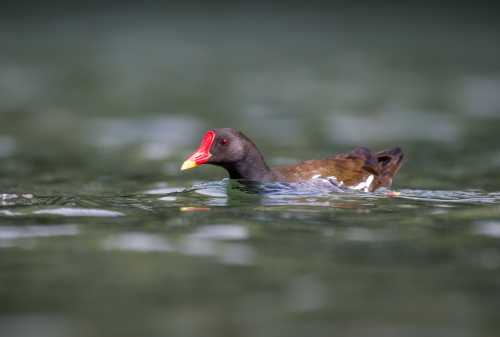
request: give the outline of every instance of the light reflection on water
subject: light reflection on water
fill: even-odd
[[[328,315],[339,310],[348,310],[353,316],[360,312],[360,296],[381,303],[391,299],[395,308],[383,309],[393,316],[408,303],[397,304],[401,297],[410,298],[419,311],[438,301],[440,315],[451,315],[457,304],[452,295],[463,291],[448,264],[462,271],[497,274],[500,263],[500,255],[496,247],[499,236],[499,193],[401,189],[398,197],[388,197],[386,193],[328,192],[324,185],[296,186],[273,184],[249,188],[223,178],[219,181],[188,183],[180,181],[152,182],[124,195],[74,195],[70,197],[38,196],[34,192],[29,199],[5,193],[6,204],[0,210],[0,219],[12,219],[18,225],[0,225],[0,247],[2,255],[26,265],[26,271],[46,275],[37,281],[43,285],[72,281],[67,294],[62,285],[56,293],[63,299],[52,299],[54,292],[34,291],[27,282],[5,288],[32,292],[32,300],[48,303],[61,311],[93,319],[99,315],[95,306],[105,305],[106,294],[127,293],[127,302],[137,308],[156,308],[160,296],[168,297],[160,306],[176,311],[186,303],[199,308],[208,302],[231,301],[238,315],[263,310],[274,317],[287,314]],[[82,322],[50,320],[44,323],[25,320],[30,327],[39,327],[42,331],[52,331],[52,324],[70,329],[67,333],[80,329]],[[22,332],[13,317],[0,316],[5,324],[1,331]],[[50,260],[61,252],[68,252],[64,259],[54,264]],[[0,275],[0,280],[20,279],[15,273]],[[24,261],[21,254],[37,253],[38,258]],[[74,294],[85,288],[93,299]],[[0,289],[2,298],[18,298],[19,293],[4,294]],[[480,285],[487,281],[470,276],[469,281]],[[77,297],[77,306],[73,308],[66,296]],[[467,302],[475,296],[466,291],[462,295]],[[482,306],[467,305],[476,315]],[[213,318],[211,310],[204,308],[199,312]],[[119,312],[129,315],[133,310],[126,307]],[[448,287],[444,290],[440,285],[444,278]],[[381,308],[377,305],[362,310],[377,310]],[[24,311],[15,304],[10,304],[17,310]],[[427,315],[418,319],[432,320]],[[446,237],[439,239],[445,229]],[[192,319],[190,308],[186,315]],[[22,302],[23,308],[30,305]]]
[[[129,211],[131,206],[144,211],[155,211],[157,205],[164,207],[179,207],[185,210],[207,210],[211,207],[232,206],[250,207],[271,206],[309,206],[323,208],[366,208],[377,207],[378,203],[391,204],[398,208],[434,207],[444,212],[459,205],[494,205],[500,203],[500,192],[483,192],[478,190],[460,191],[401,189],[394,195],[384,188],[374,193],[368,193],[350,190],[339,192],[337,187],[314,183],[287,184],[279,183],[271,183],[248,186],[224,179],[220,181],[205,182],[183,187],[165,187],[165,183],[154,184],[155,187],[140,193],[126,196],[92,196],[92,201],[87,201],[85,196],[68,198],[45,196],[41,197],[31,194],[2,194],[2,209],[0,209],[0,216],[26,216],[45,215],[69,217],[116,217],[125,216]],[[91,204],[97,206],[101,205],[105,208],[74,207],[67,204],[75,202],[82,205]],[[113,205],[114,210],[106,209],[106,205]],[[30,207],[27,209],[19,208],[19,206]]]
[[[447,21],[453,11],[433,12],[433,20],[391,20],[385,17],[386,7],[362,17],[360,6],[350,15],[310,21],[300,16],[225,15],[212,19],[201,16],[172,17],[165,11],[152,16],[134,12],[74,18],[70,15],[59,21],[0,20],[2,44],[0,63],[0,336],[21,336],[331,336],[333,330],[340,336],[495,336],[500,329],[497,317],[500,265],[499,235],[500,201],[499,152],[498,148],[500,55],[496,25],[456,25]],[[320,158],[361,145],[377,149],[402,146],[408,158],[393,186],[401,194],[389,197],[386,190],[371,194],[350,191],[339,193],[322,184],[243,186],[219,180],[223,172],[207,169],[179,174],[179,163],[197,146],[204,130],[215,127],[242,128],[257,144],[270,164]]]
[[[194,192],[205,196],[212,197],[216,200],[220,198],[230,200],[231,196],[241,191],[250,195],[259,196],[262,204],[267,205],[296,205],[301,204],[315,206],[334,206],[335,202],[350,201],[356,201],[369,203],[379,199],[397,199],[419,201],[433,203],[435,207],[453,207],[453,204],[494,204],[500,201],[500,192],[482,192],[477,190],[461,191],[400,189],[395,196],[389,195],[387,189],[380,189],[374,193],[367,193],[350,190],[339,191],[337,187],[325,184],[309,183],[292,184],[274,183],[262,184],[250,187],[236,183],[232,183],[226,179],[219,182],[212,182],[195,185],[192,190],[186,189],[187,194]]]
[[[16,247],[29,248],[33,248],[32,243],[22,239],[47,238],[47,237],[70,236],[78,235],[80,232],[77,225],[38,225],[36,226],[25,226],[21,227],[13,226],[0,226],[0,248]]]
[[[184,234],[180,238],[172,239],[168,239],[157,234],[133,232],[114,234],[102,241],[101,246],[106,250],[117,250],[133,252],[172,252],[198,257],[208,256],[217,258],[220,263],[238,265],[248,265],[252,263],[255,256],[255,251],[251,246],[241,243],[228,243],[225,241],[239,241],[249,239],[248,229],[244,226],[238,225],[207,225],[196,229],[191,233]]]
[[[486,222],[479,222],[476,227],[477,227],[475,231],[478,234],[492,237],[496,238],[500,238],[500,221],[490,221]]]
[[[141,252],[161,252],[172,251],[173,249],[170,243],[165,239],[155,235],[144,233],[124,233],[115,235],[104,240],[102,244],[103,248],[109,250],[121,250]]]
[[[119,212],[107,210],[99,209],[77,208],[72,208],[67,207],[63,208],[54,208],[42,209],[34,211],[33,214],[37,215],[55,215],[71,217],[112,217],[123,216],[124,214]]]

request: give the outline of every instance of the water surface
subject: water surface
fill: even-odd
[[[41,18],[20,25],[13,20],[2,20],[2,53],[0,57],[0,182],[0,335],[5,336],[352,336],[495,336],[499,330],[500,286],[500,151],[497,140],[500,127],[500,52],[495,25],[461,24],[438,11],[434,22],[364,14],[353,10],[329,17],[301,14],[253,17],[243,15],[171,16],[167,13],[117,12],[112,15],[93,15],[54,20]],[[384,193],[333,193],[323,188],[294,188],[272,185],[259,192],[225,180],[222,169],[207,167],[179,173],[181,161],[196,147],[206,129],[217,127],[240,127],[256,141],[271,165],[322,157],[360,145],[378,149],[399,145],[404,149],[407,160],[394,183],[395,197]]]

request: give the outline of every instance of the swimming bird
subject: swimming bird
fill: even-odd
[[[244,181],[259,182],[284,182],[289,183],[304,182],[316,179],[326,179],[337,186],[369,192],[374,191],[381,187],[391,187],[393,178],[400,168],[404,157],[402,150],[398,147],[378,152],[373,152],[364,147],[358,147],[348,153],[337,154],[327,158],[300,162],[296,164],[271,167],[267,165],[262,154],[252,140],[238,130],[230,128],[220,128],[207,131],[204,136],[198,149],[187,158],[181,166],[181,170],[186,170],[206,164],[216,165],[225,169],[228,173],[230,178]]]

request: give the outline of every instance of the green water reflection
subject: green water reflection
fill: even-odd
[[[499,331],[500,285],[500,149],[497,141],[500,128],[500,52],[495,25],[458,25],[451,20],[437,23],[399,20],[347,12],[334,19],[307,20],[300,14],[264,17],[256,21],[245,16],[169,17],[167,13],[78,17],[57,21],[41,19],[18,27],[10,20],[2,21],[0,68],[0,205],[0,336],[437,336],[493,336]],[[224,180],[224,171],[208,167],[180,174],[179,165],[198,143],[205,129],[223,126],[241,128],[256,141],[272,165],[320,157],[362,144],[377,149],[399,144],[405,150],[407,161],[394,183],[401,196],[313,193],[304,195],[248,193]]]

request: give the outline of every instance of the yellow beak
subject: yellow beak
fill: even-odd
[[[195,161],[191,160],[187,159],[189,160],[184,161],[180,169],[181,171],[197,167],[198,166],[199,166]]]

